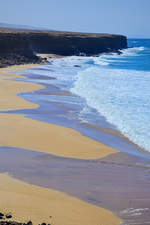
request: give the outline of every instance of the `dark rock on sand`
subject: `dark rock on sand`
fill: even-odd
[[[4,221],[0,221],[0,225],[33,225],[32,221],[30,221],[26,223],[22,223],[15,221],[6,221],[2,220]],[[41,223],[43,224],[38,224],[41,225],[48,225],[45,223]],[[50,225],[52,224],[47,224]]]
[[[0,219],[3,219],[4,215],[3,213],[0,213]]]
[[[12,215],[10,214],[6,214],[5,218],[6,217],[8,219],[12,218]]]
[[[30,221],[26,224],[28,225],[32,225],[33,224],[32,221]]]
[[[14,221],[0,221],[0,225],[28,225],[26,223],[22,223]]]
[[[1,216],[3,220],[1,222],[0,220],[0,225],[33,225],[32,221],[28,221],[27,223],[22,223],[15,221],[11,221],[7,220],[10,219],[12,218],[12,215],[9,213],[6,214],[6,215],[0,212],[0,218]],[[48,225],[44,222],[42,223],[38,225]],[[5,218],[8,219],[6,220],[5,219]],[[50,225],[52,224],[47,224]]]

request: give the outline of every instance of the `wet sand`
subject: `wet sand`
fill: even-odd
[[[78,132],[72,129],[38,121],[32,119],[26,118],[22,115],[12,114],[14,115],[8,114],[0,114],[0,120],[1,128],[3,131],[0,137],[0,146],[9,146],[30,149],[42,152],[49,153],[60,156],[67,157],[85,159],[91,159],[102,158],[110,154],[118,152],[118,151],[110,147],[84,136]]]
[[[83,122],[79,119],[80,113],[82,113],[83,108],[79,101],[79,97],[71,94],[70,92],[65,92],[59,88],[55,85],[53,85],[53,81],[57,79],[51,79],[51,75],[48,80],[44,83],[46,89],[41,89],[34,92],[22,93],[18,95],[27,100],[39,105],[39,107],[34,109],[18,110],[9,111],[8,113],[13,114],[21,114],[25,115],[29,118],[31,118],[35,120],[42,121],[47,123],[61,125],[61,126],[71,128],[78,131],[85,136],[89,137],[97,141],[108,145],[114,149],[117,149],[126,153],[137,156],[145,157],[150,159],[150,155],[148,152],[144,151],[125,137],[117,130],[110,124],[109,125],[101,115],[98,119],[99,124],[97,125],[91,123]],[[33,74],[31,69],[26,76],[27,76],[25,80],[29,82],[35,82],[43,85],[43,81],[46,75]],[[38,71],[47,70],[45,67],[43,67],[38,69]],[[49,74],[51,72],[48,69]],[[46,83],[50,81],[51,83]]]
[[[4,68],[0,68],[0,76],[1,80],[3,78],[8,78],[13,79],[23,77],[22,73],[26,71],[28,69],[40,67],[40,65],[38,64],[25,64],[23,65],[17,65],[9,66]]]
[[[122,221],[109,211],[91,204],[86,203],[57,191],[49,190],[35,186],[33,186],[21,182],[2,174],[0,177],[1,181],[0,188],[0,209],[7,213],[8,211],[13,213],[13,218],[20,221],[21,220],[25,221],[30,219],[35,222],[49,221],[48,217],[51,211],[54,220],[50,224],[66,224],[70,225],[85,224],[93,224],[97,225],[100,221],[103,225],[118,224]],[[79,132],[72,129],[46,123],[27,118],[23,115],[4,113],[0,113],[0,121],[2,133],[0,140],[0,146],[6,146],[24,148],[28,150],[32,149],[37,151],[50,153],[61,156],[85,159],[94,158],[102,158],[110,154],[118,152],[117,150],[84,136]],[[20,81],[13,80],[24,78],[17,71],[17,67],[13,67],[0,70],[1,78],[0,83],[1,91],[1,95],[5,101],[0,103],[0,109],[1,111],[36,108],[39,105],[25,100],[17,95],[20,93],[32,91],[43,88],[42,85],[29,83]],[[23,71],[29,67],[32,68],[33,64],[21,67],[19,65],[18,69]],[[8,153],[8,159],[10,156]],[[4,72],[6,70],[9,72]]]
[[[123,219],[125,225],[137,225],[150,224],[150,200],[149,195],[150,191],[150,159],[149,154],[141,152],[135,147],[126,142],[121,139],[115,139],[115,134],[106,134],[99,129],[82,124],[81,126],[72,119],[73,105],[55,101],[55,92],[58,97],[73,97],[70,95],[66,95],[55,86],[46,85],[47,88],[31,93],[18,94],[27,101],[31,101],[40,107],[32,109],[14,110],[6,112],[2,111],[0,115],[0,123],[4,132],[0,139],[1,146],[10,146],[10,148],[6,147],[0,147],[0,161],[1,167],[0,172],[7,172],[20,180],[42,187],[58,190],[83,200],[91,205],[95,205],[106,208],[112,211],[119,217]],[[44,80],[44,76],[37,79],[36,74],[31,74],[18,79],[22,79],[22,81],[34,81],[35,76],[35,82],[40,84],[40,80]],[[120,152],[99,142],[101,139],[113,145],[125,149],[125,153]],[[81,134],[81,132],[98,140],[95,141]],[[49,96],[54,97],[54,102],[49,102]],[[107,152],[100,152],[104,145],[106,148]],[[114,219],[112,217],[109,225],[113,224]],[[61,124],[62,126],[53,125],[49,123]],[[73,129],[65,128],[65,124]],[[12,148],[11,146],[18,147],[18,149]],[[87,150],[81,152],[81,148]],[[46,103],[45,96],[48,95]],[[74,129],[81,131],[77,133]],[[47,146],[53,146],[53,148],[48,148]],[[44,94],[44,101],[41,99]],[[31,149],[37,150],[34,153]],[[65,152],[62,155],[61,149]],[[53,154],[45,154],[45,152]],[[69,142],[70,146],[67,148]]]
[[[99,224],[108,225],[112,224],[113,225],[119,224],[122,221],[116,217],[109,211],[87,203],[54,190],[43,188],[25,183],[21,181],[15,179],[11,177],[6,174],[0,174],[0,210],[6,213],[11,212],[13,215],[13,219],[22,222],[26,222],[31,221],[36,224],[41,223],[44,221],[53,225],[60,225],[64,224],[69,225],[91,225],[91,224],[95,225]]]
[[[29,149],[45,152],[66,157],[71,157],[87,159],[92,158],[92,159],[104,157],[110,154],[118,152],[114,149],[84,136],[75,130],[63,127],[42,122],[26,118],[21,115],[14,115],[0,114],[0,120],[3,133],[0,138],[0,146],[6,146],[19,147]],[[23,109],[37,108],[38,105],[25,100],[17,95],[21,92],[26,92],[33,91],[44,88],[44,86],[37,84],[26,82],[6,80],[0,80],[0,93],[3,98],[1,98],[0,107],[0,111]],[[12,77],[16,76],[16,74],[12,74]],[[4,77],[7,78],[7,72]],[[12,67],[11,69],[16,69],[16,67],[14,68]]]
[[[11,80],[6,80],[9,79],[13,79],[22,77],[16,72],[21,71],[23,72],[25,69],[35,67],[35,65],[33,64],[28,64],[30,65],[12,66],[11,66],[7,68],[0,69],[0,97],[1,95],[0,102],[0,111],[2,110],[6,110],[23,109],[36,108],[39,106],[38,105],[31,102],[25,100],[18,96],[16,95],[21,92],[26,92],[38,90],[44,88],[44,86],[38,84],[34,84],[22,82],[13,81]],[[9,73],[12,71],[14,71],[14,73]]]
[[[150,212],[150,199],[149,195],[150,185],[150,161],[142,158],[133,156],[123,153],[114,154],[99,160],[86,160],[65,158],[33,151],[29,151],[22,149],[4,147],[0,147],[0,173],[7,172],[18,179],[36,185],[67,193],[68,195],[73,196],[95,205],[106,208],[112,211],[125,222],[122,224],[128,224],[133,225],[138,224],[142,225],[145,224],[149,224]]]

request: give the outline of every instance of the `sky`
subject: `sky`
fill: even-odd
[[[129,38],[133,37],[142,38],[150,38],[150,0],[0,0],[0,23],[5,23],[25,25],[44,27],[55,30],[72,31],[84,32],[101,33],[108,33],[121,34],[125,35]]]

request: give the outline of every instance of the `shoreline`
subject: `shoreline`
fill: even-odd
[[[8,114],[4,114],[0,113],[0,120],[1,126],[3,130],[3,133],[0,138],[0,146],[18,147],[37,151],[65,157],[84,159],[96,159],[103,158],[111,154],[117,153],[118,151],[110,147],[98,142],[93,140],[70,128],[60,126],[51,124],[47,124],[47,123],[27,118],[21,115],[14,114],[12,115]],[[13,133],[9,132],[9,130],[13,130],[15,127],[15,132]],[[37,137],[41,137],[38,140]]]
[[[142,221],[140,225],[148,222],[150,209],[149,210],[150,200],[149,196],[150,184],[147,178],[149,172],[149,168],[144,167],[149,165],[149,160],[141,160],[140,158],[121,153],[114,154],[100,160],[86,160],[57,157],[53,155],[45,154],[38,152],[17,148],[0,147],[0,154],[1,152],[0,162],[1,166],[0,173],[8,172],[11,176],[30,184],[59,191],[75,197],[93,205],[107,209],[113,212],[127,224],[131,220],[138,224]],[[133,214],[140,208],[142,210],[140,213],[140,218]]]
[[[80,124],[79,126],[80,120],[77,126],[73,126],[71,122],[72,121],[66,120],[64,124],[60,119],[57,123],[58,117],[57,115],[55,119],[45,119],[40,116],[38,117],[33,115],[37,113],[35,112],[41,112],[36,109],[32,111],[33,113],[34,114],[28,117],[39,121],[46,122],[51,123],[49,124],[59,125],[65,127],[70,128],[79,132],[84,136],[88,137],[103,144],[119,151],[135,155],[136,156],[146,157],[150,158],[150,153],[146,150],[139,146],[124,135],[110,123],[103,119],[103,116],[100,115],[100,120],[104,120],[100,126],[98,125],[93,124],[89,122],[81,122],[82,124],[80,128]],[[27,74],[27,79],[35,80],[35,83],[44,85],[46,87],[44,89],[40,91],[40,90],[35,91],[35,95],[37,94],[51,96],[71,96],[76,97],[70,92],[64,92],[58,87],[54,85],[56,84],[46,84],[40,81],[45,80],[52,80],[56,78],[52,77],[49,77],[45,75],[38,75],[35,77],[34,73],[32,76],[32,70],[31,72],[30,70],[31,74]],[[57,111],[69,108],[73,111],[74,111],[70,105],[66,103],[62,103],[62,107],[59,107]],[[31,99],[27,97],[23,94],[19,94],[21,97],[34,103],[37,103],[34,98],[34,94],[33,92],[33,98]],[[57,108],[55,103],[53,104],[50,100],[47,104],[51,104],[51,107]],[[41,100],[40,102],[39,100],[40,107],[44,107]],[[67,117],[67,109],[66,112],[63,112],[64,116]],[[92,130],[95,132],[96,136],[92,135]],[[98,133],[100,133],[101,138],[97,137]],[[38,76],[39,82],[38,80],[36,83],[36,77]],[[85,131],[91,129],[91,133]],[[25,113],[22,109],[21,113],[23,114]],[[31,95],[29,92],[29,96],[32,96],[32,92]],[[26,111],[26,114],[28,114],[28,111]],[[112,141],[113,138],[116,141]],[[118,141],[119,145],[116,145]],[[29,111],[29,115],[30,113],[31,111]],[[16,112],[17,113],[20,111]]]
[[[45,140],[40,144],[40,139],[43,139],[51,130],[51,133],[54,144],[53,143],[54,152],[48,150],[43,152],[49,152],[55,154],[55,145],[60,141],[53,136],[60,136],[61,140],[66,142],[62,142],[56,147],[64,151],[67,149],[66,153],[57,153],[61,156],[80,158],[102,158],[110,154],[118,152],[117,150],[113,149],[82,135],[78,132],[72,129],[66,128],[60,126],[50,125],[34,120],[26,118],[20,115],[11,115],[6,113],[4,114],[0,114],[1,124],[1,128],[3,131],[3,137],[1,136],[0,140],[1,146],[13,146],[17,147],[18,142],[18,147],[26,147],[26,144],[30,142],[29,147],[27,144],[27,149],[38,150],[39,144],[41,146],[39,150],[42,151],[43,149],[43,145],[47,146],[50,139],[50,135],[46,137],[48,141],[46,145],[45,144]],[[53,203],[57,205],[53,210],[54,213],[56,213],[56,220],[54,224],[62,224],[62,218],[64,217],[64,224],[67,224],[67,220],[69,225],[74,224],[81,224],[83,217],[83,224],[91,224],[96,225],[101,220],[104,225],[115,224],[113,225],[119,224],[121,220],[115,216],[109,211],[99,207],[81,201],[81,208],[80,206],[80,200],[71,200],[72,207],[68,207],[65,214],[63,206],[63,213],[55,211],[57,207],[58,208],[56,199]],[[20,77],[18,73],[4,73],[5,68],[1,70],[2,74],[1,76],[0,85],[11,83],[10,88],[14,92],[7,92],[6,88],[2,89],[2,94],[7,100],[7,104],[0,104],[1,111],[4,110],[12,110],[38,107],[38,105],[33,104],[29,102],[18,96],[18,94],[23,92],[34,91],[38,89],[42,89],[44,87],[42,85],[34,84],[27,83],[19,81],[14,81],[13,79]],[[13,193],[11,202],[7,192],[1,191],[4,189],[6,191],[6,187],[1,187],[3,188],[0,192],[0,195],[3,196],[3,201],[1,201],[1,207],[4,205],[7,210],[9,211],[16,206],[17,207],[16,212],[20,214],[19,209],[21,207],[16,205],[16,199]],[[4,185],[9,183],[9,188],[12,189],[13,182],[16,180],[1,175],[1,181],[3,180],[2,184]],[[34,65],[27,65],[23,66],[23,68],[19,65],[19,71],[29,68],[36,66]],[[18,68],[11,66],[8,70],[12,72]],[[64,205],[68,198],[72,198],[67,195],[64,198]],[[16,133],[17,122],[21,126]],[[74,147],[74,153],[70,153],[70,149],[72,148],[72,144]],[[68,139],[69,135],[72,140],[69,147],[69,141]],[[33,208],[28,205],[30,213],[32,212]],[[17,84],[21,85],[21,89],[17,88]],[[32,143],[35,144],[36,142],[36,145],[32,147]],[[104,147],[103,151],[99,152],[100,148],[102,150]],[[54,196],[56,191],[52,191]],[[59,215],[63,216],[59,220]],[[32,136],[33,132],[35,135],[34,138]],[[41,127],[43,125],[43,129],[41,132]],[[87,211],[84,211],[87,205]],[[41,217],[46,221],[43,217],[43,212]],[[67,212],[71,209],[70,214]],[[25,218],[22,213],[21,217]],[[10,102],[14,103],[10,106]],[[84,149],[82,153],[80,149]],[[77,205],[75,205],[75,201],[77,201]],[[40,136],[39,140],[36,138]],[[50,140],[50,147],[52,143]],[[15,196],[20,198],[22,196]],[[12,204],[14,200],[15,205]],[[6,97],[6,91],[8,95]],[[17,105],[15,104],[17,99]],[[51,128],[47,129],[47,126]],[[53,133],[55,129],[55,135]],[[30,195],[30,201],[31,199],[31,193]],[[72,209],[73,206],[76,209]],[[22,201],[21,205],[24,204]],[[35,127],[33,126],[35,122]],[[45,132],[43,135],[43,130]],[[39,131],[39,133],[34,133]],[[21,137],[19,135],[22,133]],[[26,130],[26,133],[23,132]],[[15,132],[13,131],[15,128]],[[76,146],[76,142],[78,143]],[[22,142],[24,145],[22,146]],[[58,192],[57,194],[59,198]],[[72,211],[75,213],[71,213]],[[82,209],[84,212],[83,214]],[[42,206],[43,209],[43,203]],[[38,220],[39,223],[39,217]]]
[[[22,78],[21,77],[17,72],[17,71],[21,71],[21,74],[27,68],[31,68],[35,66],[34,64],[26,64],[28,65],[11,66],[7,68],[0,68],[0,95],[3,96],[0,101],[0,111],[3,110],[13,110],[23,108],[25,109],[32,108],[30,109],[39,107],[38,106],[38,105],[31,102],[25,100],[18,96],[18,93],[20,92],[24,93],[23,92],[35,91],[43,88],[45,87],[41,85],[28,83],[15,81],[14,79],[18,78]],[[13,70],[13,73],[10,72]],[[38,66],[38,64],[35,65]],[[6,100],[7,98],[7,102]]]
[[[21,115],[13,114],[13,115],[0,113],[0,117],[1,125],[3,128],[3,134],[0,138],[1,142],[1,146],[6,146],[19,147],[49,153],[66,157],[71,157],[87,159],[94,159],[104,157],[110,154],[116,153],[118,151],[110,147],[98,142],[91,139],[72,129],[51,124],[46,123],[39,121],[27,118]],[[1,96],[4,96],[4,98],[7,98],[7,105],[0,104],[0,110],[2,111],[23,109],[28,108],[37,108],[39,105],[29,102],[18,96],[19,92],[24,92],[35,91],[46,87],[41,85],[28,82],[14,81],[8,80],[0,80],[3,88],[4,82],[7,86],[10,82],[12,91],[11,93],[4,87],[1,91]],[[11,133],[8,131],[14,129],[15,126],[15,133]],[[10,75],[14,78],[16,78],[16,74],[14,73]],[[10,70],[16,69],[16,67],[11,67]],[[3,77],[7,78],[7,72]],[[10,105],[11,101],[14,104]],[[37,137],[41,137],[38,140]],[[31,68],[32,66],[28,67]],[[21,84],[21,90],[20,88]]]
[[[66,157],[64,160],[67,160],[65,164],[65,168],[59,168],[59,162],[57,169],[52,169],[51,180],[54,177],[58,178],[58,184],[57,183],[55,185],[50,183],[48,187],[46,182],[46,180],[41,180],[47,177],[50,172],[48,172],[48,168],[45,167],[46,171],[45,172],[46,175],[42,178],[41,175],[39,177],[35,177],[33,175],[30,178],[29,171],[31,172],[34,171],[34,162],[36,162],[37,158],[35,158],[31,164],[29,163],[28,175],[19,175],[18,172],[13,176],[28,183],[33,183],[35,185],[44,187],[44,185],[50,189],[59,190],[61,193],[67,193],[67,195],[76,197],[90,203],[90,205],[98,205],[98,209],[100,207],[101,210],[101,206],[118,214],[115,214],[123,219],[126,219],[120,214],[119,209],[121,209],[128,206],[128,204],[121,196],[123,193],[128,194],[130,200],[131,192],[135,199],[140,196],[135,194],[135,195],[132,192],[129,191],[129,193],[124,190],[122,185],[124,173],[127,175],[128,170],[137,176],[137,170],[141,171],[146,170],[147,172],[148,168],[144,166],[147,163],[144,161],[143,166],[136,167],[136,163],[142,163],[140,159],[139,162],[126,153],[125,154],[119,151],[113,149],[114,152],[112,152],[112,148],[109,147],[107,149],[107,155],[106,152],[102,153],[101,155],[97,152],[97,141],[95,141],[92,138],[88,138],[87,135],[84,136],[82,134],[74,129],[68,128],[60,125],[54,125],[49,122],[45,122],[40,121],[36,117],[31,119],[27,117],[28,113],[27,112],[28,109],[22,111],[20,115],[19,111],[10,110],[10,112],[3,112],[0,114],[1,124],[3,127],[4,135],[1,137],[2,148],[3,146],[18,147],[19,152],[22,152],[21,148],[26,148],[25,152],[27,155],[29,153],[29,156],[32,149],[36,151],[37,146],[40,152],[39,153],[44,155],[40,157],[44,158],[44,160],[50,159],[49,163],[53,163],[53,158],[56,157],[56,162],[54,161],[54,164],[58,162],[60,157],[60,162],[63,161],[63,157]],[[86,169],[85,177],[87,177],[89,181],[95,182],[92,177],[89,178],[89,175],[91,173],[91,168],[96,169],[98,167],[99,169],[97,172],[94,170],[93,177],[97,180],[98,176],[101,182],[98,187],[94,186],[86,192],[87,196],[83,196],[83,193],[78,193],[79,190],[77,189],[77,193],[74,193],[74,189],[79,181],[79,187],[82,186],[80,183],[83,179],[80,180],[78,176],[77,183],[74,183],[74,187],[72,187],[72,191],[65,185],[63,190],[63,180],[60,180],[60,177],[64,177],[65,182],[66,176],[70,176],[70,178],[68,177],[73,182],[77,177],[74,178],[74,175],[77,173],[76,169],[79,168],[78,175],[82,175],[83,169],[85,167],[84,163],[93,163]],[[62,136],[62,140],[67,136],[65,143],[63,142],[63,145],[68,147],[68,151],[66,149],[63,150],[67,152],[59,153],[57,155],[62,156],[57,158],[54,153],[57,151],[55,150],[52,152],[48,150],[48,151],[45,151],[46,148],[44,147],[44,151],[43,151],[43,146],[48,144],[44,140],[40,148],[39,143],[36,137],[43,138],[38,130],[41,130],[41,125],[46,133],[41,132],[44,137],[50,130],[54,136]],[[74,139],[76,144],[80,140],[80,144],[73,147],[79,151],[76,155],[72,155],[69,150],[74,145],[73,142],[70,142],[70,147],[68,145],[69,144],[68,137],[73,140]],[[9,74],[9,80],[11,75],[15,79],[15,76],[17,76],[16,78],[26,77],[26,74],[19,76],[19,71],[17,75],[13,73]],[[85,158],[85,153],[83,151],[81,155],[80,149],[83,145],[86,149],[89,147],[88,152]],[[67,171],[70,171],[69,168],[77,168],[67,175]],[[116,191],[119,185],[118,193],[113,190],[113,186],[116,185]],[[97,204],[93,198],[94,190],[98,204]],[[31,102],[25,98],[23,98],[23,95],[21,94],[20,98],[21,98],[27,102]],[[116,204],[117,199],[119,200],[121,198],[121,205]],[[82,164],[78,166],[78,163],[76,163],[77,157]],[[12,169],[10,171],[6,169],[6,172],[9,171],[10,175],[13,175],[13,170]],[[45,85],[43,85],[44,88],[38,91],[42,93],[45,90]],[[32,131],[37,132],[33,140]],[[58,149],[62,149],[62,141],[60,145],[57,145]],[[55,148],[56,139],[52,138],[54,144],[53,148]],[[52,153],[53,155],[43,154],[44,152]],[[37,142],[37,144],[33,147],[32,142]],[[42,164],[37,165],[45,165],[46,161],[42,161]],[[39,104],[36,105],[35,110],[38,110]],[[63,171],[65,169],[65,173],[60,176],[62,170]],[[15,126],[15,131],[12,136],[11,134]],[[53,173],[55,170],[60,172],[58,174]],[[94,145],[96,151],[91,151]],[[124,185],[130,185],[129,180]],[[51,145],[51,139],[48,137],[46,139],[48,139]],[[129,163],[124,164],[128,158]],[[40,172],[43,167],[36,170]],[[23,81],[15,81],[22,84]],[[19,159],[18,162],[22,162],[22,158]],[[90,159],[87,162],[84,159]],[[73,167],[72,163],[75,161],[75,163]],[[107,146],[102,144],[101,147]],[[30,82],[26,82],[26,84],[30,84]],[[48,125],[48,129],[44,127]],[[91,158],[95,154],[95,158]],[[133,207],[138,207],[138,204]],[[20,153],[25,156],[24,153]],[[87,198],[89,194],[89,200]],[[38,90],[37,86],[36,93]],[[24,165],[23,168],[27,167]],[[16,132],[16,127],[17,127],[17,132]],[[19,132],[21,127],[21,132]],[[55,135],[53,132],[55,130]],[[41,148],[43,153],[41,153]],[[33,168],[32,168],[32,163],[33,163]],[[120,168],[122,172],[120,173]],[[95,185],[98,183],[96,181]],[[107,189],[109,190],[107,194]],[[25,140],[22,138],[25,137]],[[112,174],[111,171],[114,171]],[[107,182],[110,180],[110,183]],[[23,143],[26,142],[25,145]],[[90,143],[91,148],[89,146]],[[114,183],[116,179],[116,183]],[[68,157],[69,154],[70,158]],[[97,193],[98,190],[100,191]],[[26,117],[23,116],[26,115]],[[12,143],[15,143],[14,145]],[[118,176],[115,175],[118,174]],[[104,198],[102,197],[104,195]]]
[[[33,92],[41,90],[46,88],[47,87],[43,84],[35,83],[27,81],[15,81],[16,78],[26,78],[26,73],[23,77],[23,74],[19,75],[21,71],[22,73],[27,69],[37,68],[45,64],[26,64],[22,65],[17,65],[9,66],[5,68],[0,68],[0,72],[2,72],[2,74],[0,74],[0,84],[4,89],[7,88],[10,90],[10,85],[14,84],[13,89],[14,89],[13,93],[10,92],[5,94],[4,98],[6,98],[10,96],[11,95],[17,97],[13,99],[12,100],[13,103],[15,100],[15,105],[17,102],[17,106],[11,105],[10,107],[10,103],[7,103],[2,100],[2,102],[0,102],[0,107],[7,107],[1,111],[14,110],[18,110],[23,109],[22,106],[25,109],[33,109],[39,107],[39,104],[37,104],[31,101],[27,100],[24,99],[21,95],[24,93]],[[115,129],[108,128],[104,126],[97,126],[93,124],[87,123],[87,126],[93,127],[95,129],[100,130],[103,132],[109,133],[114,135],[118,137],[120,137],[130,144],[134,145],[136,149],[137,147],[141,152],[145,152],[146,154],[150,154],[149,152],[135,143],[131,141],[128,137],[124,136],[119,130]],[[46,57],[49,58],[59,58],[63,57],[58,55],[52,54],[39,54],[37,55],[43,59]],[[50,93],[50,95],[58,95],[60,94],[56,91]],[[64,93],[61,93],[61,95],[72,95],[72,93],[68,92]],[[23,87],[23,88],[20,93],[20,83]],[[4,90],[1,89],[1,96],[3,96]],[[7,83],[5,85],[5,79],[7,80],[8,79]],[[12,83],[12,79],[14,79],[14,82]],[[48,79],[53,79],[53,77],[52,77]],[[41,76],[40,79],[42,79]],[[73,130],[75,130],[74,127]],[[9,81],[10,78],[10,83]]]
[[[1,183],[0,184],[0,199],[1,197],[0,206],[0,210],[5,213],[11,213],[16,221],[21,222],[26,222],[31,221],[35,224],[38,224],[44,222],[54,225],[60,225],[64,224],[69,225],[81,225],[79,224],[88,225],[96,225],[100,222],[105,225],[118,225],[122,221],[116,217],[112,213],[105,209],[89,204],[70,196],[60,192],[50,189],[43,188],[33,185],[28,184],[24,182],[11,177],[6,174],[0,174]]]

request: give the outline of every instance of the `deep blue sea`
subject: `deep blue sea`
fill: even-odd
[[[98,57],[79,57],[75,56],[49,60],[51,64],[44,66],[49,70],[49,74],[45,69],[45,74],[56,78],[56,80],[52,80],[51,83],[66,91],[71,91],[74,95],[71,98],[63,96],[60,101],[69,101],[73,104],[78,104],[83,106],[78,115],[79,119],[84,122],[88,122],[99,125],[99,116],[104,117],[105,120],[127,137],[133,142],[137,144],[141,147],[149,151],[150,151],[150,39],[129,39],[128,44],[129,48],[122,50],[120,55],[116,53],[108,54],[103,54]],[[78,99],[73,97],[75,95],[80,97]],[[44,71],[36,71],[39,73],[44,73]]]

